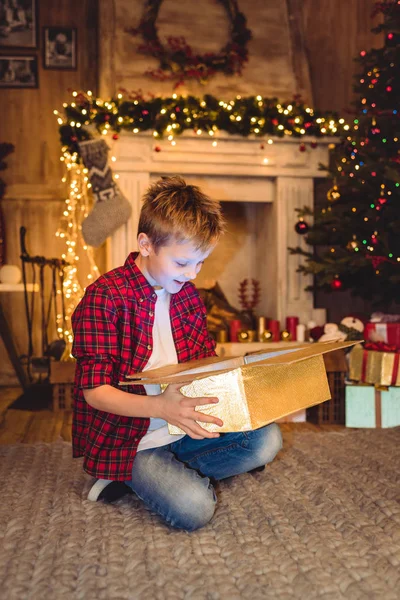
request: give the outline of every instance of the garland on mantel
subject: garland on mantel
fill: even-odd
[[[167,98],[156,97],[146,100],[140,95],[126,98],[121,94],[107,101],[93,97],[91,92],[79,92],[73,91],[74,100],[70,104],[64,103],[64,114],[54,111],[58,119],[60,135],[63,151],[79,156],[78,142],[94,137],[87,127],[95,128],[102,135],[112,134],[113,139],[118,139],[118,134],[122,131],[137,133],[152,130],[156,140],[167,136],[170,143],[175,143],[174,138],[189,129],[198,135],[215,136],[219,130],[234,135],[263,137],[268,136],[284,137],[289,136],[300,138],[305,135],[317,138],[329,136],[339,136],[350,128],[343,118],[339,119],[337,113],[329,112],[315,111],[296,97],[291,102],[279,103],[276,98],[265,98],[261,96],[238,97],[226,102],[208,94],[200,98],[189,96],[179,96],[175,94]],[[300,151],[305,150],[300,143]]]
[[[159,69],[149,70],[145,74],[159,80],[176,80],[175,88],[182,84],[185,79],[195,79],[204,83],[212,76],[219,72],[228,75],[241,75],[243,67],[248,59],[248,43],[252,36],[251,32],[247,27],[247,19],[239,9],[236,0],[218,0],[225,9],[230,25],[230,40],[219,52],[215,53],[196,54],[184,37],[168,37],[166,47],[160,40],[156,26],[159,10],[163,0],[146,0],[143,14],[138,28],[127,28],[127,32],[134,36],[141,35],[144,42],[138,46],[138,52],[155,57],[159,60]]]

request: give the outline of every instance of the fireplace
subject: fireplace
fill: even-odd
[[[301,256],[289,256],[288,246],[305,246],[305,240],[293,230],[297,219],[295,208],[313,204],[313,178],[322,177],[317,165],[327,164],[329,139],[319,140],[317,146],[312,149],[310,139],[303,139],[306,150],[299,152],[300,140],[291,138],[264,140],[244,138],[220,133],[212,139],[207,133],[200,136],[188,132],[173,141],[157,140],[150,134],[123,134],[112,150],[116,158],[115,169],[122,189],[132,204],[132,218],[111,237],[108,260],[110,268],[122,264],[129,252],[136,249],[136,234],[142,196],[149,184],[164,175],[180,174],[191,184],[199,185],[204,192],[221,201],[228,225],[228,232],[206,263],[196,281],[197,287],[209,287],[217,280],[231,304],[239,308],[237,290],[239,281],[248,278],[257,278],[261,283],[261,301],[256,312],[283,322],[287,315],[297,315],[303,323],[315,317],[312,294],[303,290],[311,280],[296,272]]]

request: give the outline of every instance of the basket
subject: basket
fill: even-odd
[[[345,425],[345,381],[348,370],[345,354],[343,350],[338,350],[324,355],[324,358],[328,381],[332,399],[307,409],[307,421],[320,425],[325,424],[330,424]]]
[[[50,382],[52,385],[52,393],[53,409],[54,411],[67,410],[72,410],[72,394],[75,371],[75,361],[52,361],[50,368]]]

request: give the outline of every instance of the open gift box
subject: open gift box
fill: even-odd
[[[200,423],[203,428],[209,431],[227,432],[246,431],[256,429],[294,412],[331,399],[323,357],[325,353],[352,346],[356,341],[316,343],[270,352],[263,351],[229,359],[214,357],[169,366],[130,375],[119,385],[129,385],[160,384],[163,390],[169,383],[181,383],[181,393],[188,397],[219,397],[219,404],[203,404],[196,406],[196,410],[221,418],[225,424],[221,427],[206,423]],[[169,431],[173,434],[184,433],[177,427],[169,425]]]

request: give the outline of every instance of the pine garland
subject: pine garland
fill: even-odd
[[[93,97],[90,92],[73,92],[74,100],[71,104],[64,103],[64,115],[55,111],[58,118],[61,142],[65,150],[79,155],[78,142],[92,138],[93,134],[89,128],[94,128],[101,134],[112,133],[115,140],[121,131],[127,131],[135,133],[152,131],[156,140],[166,136],[170,139],[190,130],[198,134],[204,133],[212,136],[220,130],[233,135],[262,137],[266,136],[277,137],[289,136],[300,138],[305,135],[316,138],[339,135],[348,129],[344,119],[338,119],[337,113],[316,111],[306,105],[298,96],[291,101],[281,103],[275,98],[265,98],[261,96],[237,97],[233,100],[227,101],[221,100],[211,95],[206,95],[201,98],[190,96],[185,97],[175,95],[165,98],[156,97],[145,100],[140,94],[129,97],[118,94],[117,98],[105,101]]]

